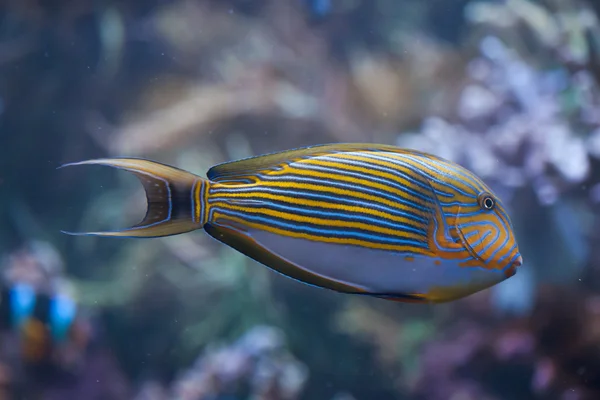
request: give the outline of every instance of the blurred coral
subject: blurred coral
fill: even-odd
[[[210,348],[196,360],[195,365],[173,384],[173,399],[184,400],[234,399],[252,398],[263,400],[289,400],[298,399],[307,377],[307,369],[286,350],[283,333],[277,329],[265,326],[253,327],[232,345]]]
[[[29,0],[0,5],[0,249],[5,284],[25,283],[46,296],[62,293],[78,305],[77,345],[56,350],[51,369],[24,369],[18,334],[5,328],[0,343],[0,385],[6,392],[30,388],[43,399],[75,398],[228,400],[250,398],[267,400],[316,399],[600,399],[600,299],[600,235],[600,28],[598,3],[581,0],[306,1],[302,0],[130,0],[123,2],[68,1],[58,4]],[[123,174],[87,169],[53,171],[62,162],[105,156],[149,157],[201,174],[218,162],[315,143],[353,141],[382,142],[428,151],[462,164],[486,180],[509,207],[525,262],[516,276],[493,288],[448,305],[405,305],[326,292],[283,278],[198,233],[149,241],[71,240],[58,229],[110,229],[142,216],[144,205],[139,185]]]

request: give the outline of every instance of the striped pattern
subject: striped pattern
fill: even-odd
[[[469,171],[455,164],[423,153],[407,151],[390,146],[347,146],[341,145],[289,152],[288,158],[282,153],[257,158],[255,163],[242,172],[227,164],[209,172],[210,185],[196,187],[196,221],[202,215],[209,221],[227,220],[239,225],[281,235],[328,243],[351,245],[402,253],[408,255],[424,255],[441,259],[457,260],[465,267],[507,270],[519,256],[510,221],[502,204],[485,184]],[[492,211],[482,209],[478,201],[481,193],[489,193],[497,204]],[[208,192],[203,197],[198,194],[205,188]]]
[[[137,175],[145,188],[148,207],[144,219],[133,227],[117,231],[76,233],[84,235],[149,238],[180,234],[203,228],[209,235],[261,263],[285,275],[309,284],[348,293],[360,293],[399,301],[434,302],[450,301],[489,287],[513,275],[522,261],[513,233],[510,220],[501,202],[481,180],[463,167],[434,156],[391,146],[358,144],[335,144],[285,151],[213,166],[207,173],[208,180],[177,168],[143,159],[106,159],[90,160],[66,165],[105,165],[129,171]]]
[[[217,220],[223,217],[254,228],[284,235],[338,244],[349,244],[372,248],[428,254],[427,229],[431,217],[430,196],[415,185],[402,187],[397,180],[385,174],[378,176],[354,163],[333,162],[327,157],[317,157],[279,167],[256,175],[254,183],[240,184],[234,186],[213,184],[209,192],[210,220]]]
[[[437,195],[439,206],[436,213],[435,224],[432,234],[432,246],[443,259],[460,259],[464,261],[462,265],[504,270],[509,275],[514,274],[514,270],[508,270],[520,256],[512,230],[512,224],[502,203],[481,180],[468,170],[450,162],[412,155],[404,155],[408,160],[418,167],[431,183]],[[495,203],[494,209],[490,211],[483,209],[477,199],[486,194],[493,198]],[[465,252],[470,255],[465,258]]]
[[[203,221],[207,221],[208,217],[208,211],[205,202],[198,199],[206,199],[208,195],[208,189],[209,185],[207,181],[203,179],[196,179],[192,188],[191,195],[192,193],[192,210],[191,214],[193,217],[193,221],[195,224],[199,224]]]

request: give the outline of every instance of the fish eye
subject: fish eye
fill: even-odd
[[[495,206],[495,201],[492,196],[488,193],[483,193],[479,195],[478,201],[481,208],[489,211],[493,209]]]

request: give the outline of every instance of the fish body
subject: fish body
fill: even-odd
[[[127,237],[159,237],[202,229],[214,238],[280,273],[308,284],[347,293],[369,295],[403,302],[443,302],[458,299],[494,285],[513,275],[522,262],[510,219],[500,199],[474,174],[457,164],[429,154],[391,146],[371,144],[331,144],[290,150],[217,165],[208,170],[207,179],[176,168],[142,159],[106,159],[92,160],[66,165],[101,164],[131,171],[139,177],[146,191],[148,210],[141,224],[121,231],[83,233],[87,235]]]

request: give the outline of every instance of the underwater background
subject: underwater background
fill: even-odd
[[[0,399],[267,400],[443,400],[600,399],[600,2],[577,0],[192,0],[62,1],[12,0],[0,3]],[[525,262],[516,275],[501,284],[452,303],[436,305],[402,304],[314,288],[277,274],[199,232],[148,240],[73,238],[59,232],[114,229],[131,225],[144,217],[145,203],[142,187],[132,175],[103,168],[55,169],[64,163],[99,157],[145,157],[203,175],[213,164],[280,150],[331,142],[369,142],[389,144],[430,152],[468,167],[492,187],[508,207]],[[35,310],[26,308],[30,298],[37,299]]]

